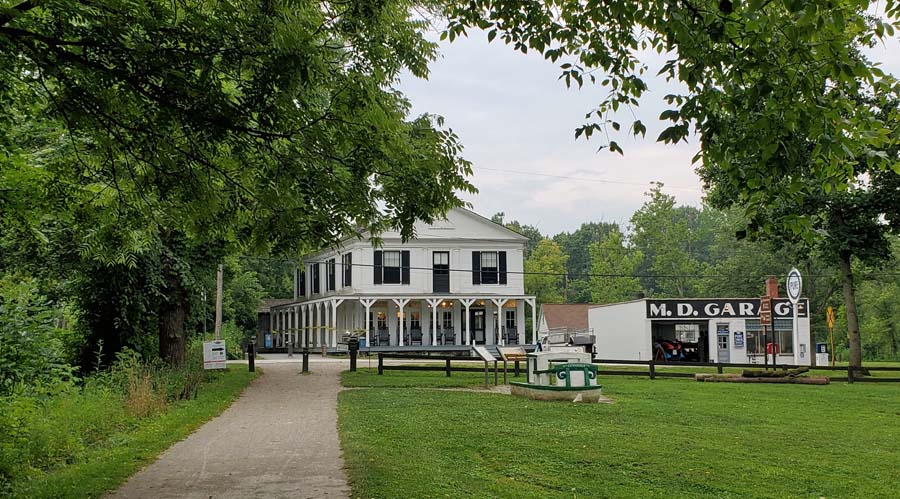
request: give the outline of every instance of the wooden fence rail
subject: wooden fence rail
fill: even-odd
[[[447,377],[451,377],[452,371],[463,372],[488,372],[487,362],[484,367],[464,366],[453,366],[451,361],[482,362],[479,358],[470,356],[448,355],[397,354],[389,353],[379,353],[377,373],[382,376],[386,370],[411,371],[440,371],[445,372]],[[444,365],[387,365],[383,362],[387,359],[444,361]],[[520,376],[520,361],[514,361],[514,376]],[[493,367],[495,383],[500,372],[496,360]],[[503,365],[503,375],[505,384],[507,375],[507,361],[501,361]]]
[[[784,370],[808,367],[812,370],[833,371],[841,371],[848,372],[846,377],[828,376],[829,380],[833,381],[864,382],[900,382],[900,377],[863,377],[862,374],[869,372],[900,372],[900,366],[864,366],[858,370],[857,374],[851,377],[849,373],[850,369],[848,366],[801,366],[786,364],[769,365],[749,363],[735,363],[669,362],[659,362],[646,360],[593,359],[593,364],[610,365],[624,365],[647,366],[647,371],[630,370],[626,371],[618,370],[598,370],[598,375],[646,376],[653,380],[657,377],[684,378],[693,377],[695,373],[673,372],[657,369],[662,366],[669,367],[703,367],[716,368],[718,374],[722,374],[726,368],[749,368],[753,369],[768,368]]]
[[[865,377],[861,374],[868,372],[900,372],[900,366],[863,366],[860,372],[851,377],[848,366],[800,366],[788,364],[769,365],[746,363],[659,362],[648,360],[595,359],[591,362],[599,365],[646,366],[646,370],[631,369],[623,370],[598,369],[597,375],[620,376],[644,376],[654,379],[658,377],[665,378],[694,378],[694,372],[673,372],[659,367],[715,368],[720,375],[727,368],[759,369],[765,367],[784,370],[808,367],[813,370],[847,372],[847,376],[829,376],[830,381],[865,382],[900,382],[900,377]],[[433,355],[390,353],[378,353],[378,372],[381,376],[386,370],[411,371],[438,371],[445,372],[447,377],[451,376],[452,371],[465,372],[481,372],[485,368],[470,366],[453,366],[452,361],[480,362],[476,357],[456,355]],[[443,361],[443,365],[385,365],[384,359]],[[519,376],[520,372],[519,362],[515,361],[515,376]],[[495,379],[498,370],[495,364]],[[506,369],[504,364],[504,379]]]

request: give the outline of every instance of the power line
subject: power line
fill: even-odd
[[[778,278],[786,278],[787,274],[775,274],[769,273],[757,275],[747,274],[638,274],[594,273],[543,272],[527,271],[512,271],[507,270],[505,274],[521,275],[525,276],[530,275],[559,277],[580,278],[629,278],[652,279],[764,279],[771,276]],[[879,273],[865,273],[857,274],[858,277],[900,277],[900,273],[889,272]],[[241,258],[257,259],[282,262],[297,262],[296,260],[275,258],[271,257],[241,256]],[[412,271],[433,272],[433,267],[404,267],[399,268]],[[810,278],[834,278],[837,274],[810,274],[803,277]],[[351,263],[351,267],[375,268],[375,264]],[[457,269],[451,268],[446,271],[470,274],[474,271],[470,269]],[[304,264],[329,264],[330,260],[322,261],[305,261]],[[334,265],[342,268],[348,265],[335,260]]]
[[[480,166],[473,166],[474,169],[516,174],[556,178],[569,180],[593,182],[610,184],[638,186],[643,187],[650,187],[652,183],[633,182],[617,180],[582,177],[576,177],[563,175],[505,169],[492,168]],[[702,189],[696,187],[678,186],[672,186],[665,183],[665,187],[675,189],[695,191],[702,192]]]

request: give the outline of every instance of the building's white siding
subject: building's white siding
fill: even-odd
[[[588,313],[589,325],[595,335],[597,357],[605,359],[630,360],[648,360],[652,359],[651,330],[651,323],[646,318],[646,307],[644,299],[635,301],[591,308]]]
[[[445,220],[438,221],[431,225],[420,223],[416,224],[416,238],[404,243],[398,233],[390,232],[382,234],[382,246],[376,249],[368,240],[348,240],[338,249],[324,251],[304,257],[304,268],[306,272],[306,298],[348,294],[399,295],[422,293],[433,293],[432,269],[434,252],[445,251],[450,253],[450,291],[446,294],[479,295],[520,295],[524,293],[524,246],[526,238],[466,210],[452,210]],[[410,252],[410,275],[409,284],[374,284],[374,255],[376,250],[386,251],[397,250]],[[472,254],[476,251],[505,251],[507,284],[473,284],[472,272]],[[342,255],[352,252],[352,286],[342,287]],[[335,291],[327,291],[327,266],[325,262],[334,258],[336,265]],[[318,265],[321,283],[321,293],[313,293],[313,279],[309,269],[310,265]]]

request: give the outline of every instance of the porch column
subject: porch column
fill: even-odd
[[[338,341],[337,330],[337,312],[338,308],[344,301],[344,299],[331,299],[332,312],[331,316],[332,330],[332,337],[331,346],[336,349]]]
[[[306,305],[300,305],[299,310],[299,328],[298,332],[299,338],[298,342],[301,348],[307,348],[306,340],[307,336],[305,332],[306,320]]]
[[[329,338],[330,310],[331,308],[329,303],[323,301],[322,304],[323,315],[321,323],[321,330],[322,332],[321,337],[322,353],[323,357],[327,356],[327,349],[329,345]]]
[[[460,299],[460,303],[464,306],[465,310],[466,329],[465,334],[465,345],[471,345],[471,323],[470,306],[477,300],[473,299]]]
[[[531,306],[532,324],[532,328],[533,342],[536,346],[538,343],[538,325],[536,319],[536,299],[533,297],[529,298],[525,298],[526,303],[527,303]],[[524,324],[523,326],[523,339],[521,343],[525,345],[524,334]]]
[[[399,324],[398,345],[402,347],[404,344],[403,331],[404,333],[404,323],[406,319],[404,312],[404,308],[410,301],[410,299],[391,299],[398,307],[399,311]]]
[[[299,307],[295,305],[292,309],[292,326],[291,343],[296,349],[297,345],[299,324]]]
[[[431,343],[432,346],[437,345],[437,315],[438,307],[442,301],[442,299],[427,299],[428,304],[432,307],[432,319],[431,324],[432,328]]]
[[[500,347],[505,345],[503,334],[503,329],[505,324],[505,320],[503,307],[508,300],[510,299],[506,298],[499,299],[490,299],[497,309],[497,330],[499,334],[498,343],[497,343]]]
[[[371,346],[370,341],[370,324],[369,326],[370,309],[374,304],[377,301],[373,299],[363,299],[359,301],[363,306],[365,310],[364,322],[365,332],[365,344],[367,348]]]
[[[279,310],[277,314],[278,320],[278,326],[276,338],[275,346],[280,348],[282,346],[283,326],[283,312]]]
[[[315,307],[314,338],[314,346],[322,346],[321,338],[322,332],[322,302],[315,303]]]

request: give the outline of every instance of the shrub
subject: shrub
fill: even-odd
[[[223,322],[222,329],[222,338],[226,343],[226,351],[228,359],[239,359],[243,357],[243,352],[248,339],[248,334],[232,321]]]
[[[61,332],[55,327],[54,322],[57,314],[47,301],[39,294],[34,279],[13,275],[8,275],[0,278],[0,351],[0,396],[9,395],[15,392],[53,393],[65,389],[74,379],[72,368],[66,363],[63,346],[60,340]]]

